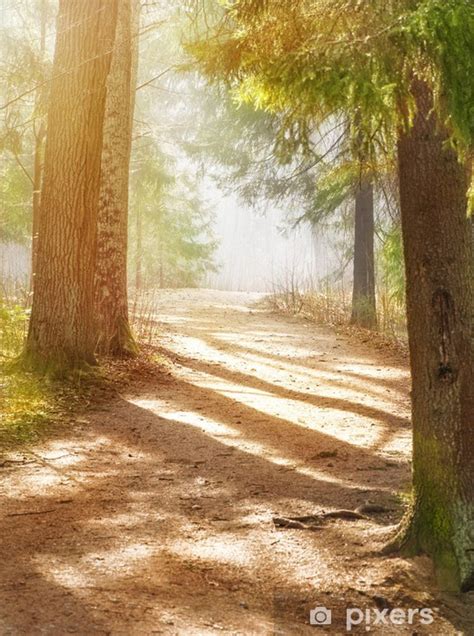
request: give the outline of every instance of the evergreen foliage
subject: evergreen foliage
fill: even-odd
[[[188,175],[178,171],[175,163],[152,145],[148,144],[145,152],[137,153],[134,160],[136,166],[132,178],[132,200],[130,226],[131,249],[130,254],[130,272],[132,277],[139,260],[143,271],[144,286],[155,287],[193,287],[202,282],[206,273],[215,270],[213,255],[217,247],[212,228],[213,213],[201,198],[195,183]],[[137,229],[137,215],[140,215],[140,230]]]
[[[212,31],[190,47],[211,78],[227,78],[242,99],[258,107],[285,113],[291,122],[296,118],[322,119],[342,111],[349,115],[354,139],[361,137],[372,154],[394,148],[394,137],[400,127],[408,124],[412,117],[414,106],[411,94],[411,82],[414,74],[419,75],[431,86],[437,98],[436,106],[441,116],[451,127],[454,139],[466,149],[474,140],[474,8],[471,0],[372,0],[368,3],[357,0],[297,0],[291,3],[282,3],[277,0],[239,0],[228,5]]]

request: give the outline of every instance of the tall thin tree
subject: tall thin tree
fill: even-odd
[[[44,121],[40,118],[39,126],[37,129],[35,121],[33,127],[35,142],[33,170],[33,188],[32,211],[32,245],[31,278],[30,287],[32,288],[34,275],[36,270],[37,240],[39,225],[40,201],[42,173],[43,169],[43,158],[45,131]],[[44,64],[44,60],[46,49],[47,9],[47,4],[46,0],[41,0],[39,7],[40,9],[40,55],[41,63]],[[39,110],[43,97],[43,86],[37,90],[36,101],[36,106],[35,110]]]
[[[117,356],[135,355],[138,349],[131,332],[128,311],[127,272],[129,174],[135,94],[139,9],[137,0],[119,0],[116,39],[109,77],[107,83],[107,95],[103,142],[101,180],[99,206],[96,281],[96,304],[98,321],[99,349],[102,353]]]
[[[355,208],[353,290],[351,323],[366,328],[373,328],[377,325],[376,306],[375,283],[374,234],[374,194],[373,185],[370,180],[364,177],[356,186],[355,203]]]

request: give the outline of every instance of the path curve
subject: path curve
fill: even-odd
[[[187,290],[160,293],[155,318],[160,332],[160,352],[170,360],[171,372],[137,380],[127,393],[89,411],[40,447],[18,454],[1,467],[0,634],[34,634],[315,634],[309,623],[310,607],[325,605],[333,611],[333,633],[344,633],[345,607],[431,607],[446,601],[432,595],[433,584],[427,560],[382,559],[376,552],[403,511],[399,494],[409,488],[410,425],[407,368],[390,353],[353,341],[299,318],[282,317],[262,308],[259,295]],[[353,509],[369,500],[390,510],[363,521],[330,520],[317,532],[274,528],[272,516],[302,515],[342,508]],[[372,633],[457,633],[456,615],[465,615],[465,607],[452,604],[436,618],[437,632],[422,626],[373,627]]]

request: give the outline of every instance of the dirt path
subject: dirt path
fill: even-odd
[[[345,634],[345,608],[436,608],[434,625],[370,626],[373,634],[474,634],[472,598],[436,597],[427,560],[382,559],[376,552],[403,511],[399,493],[409,490],[410,431],[407,369],[390,355],[348,340],[299,319],[280,317],[255,307],[255,295],[198,291],[164,292],[159,310],[163,350],[173,362],[172,373],[137,382],[130,393],[77,419],[68,431],[35,449],[9,458],[23,463],[4,463],[1,468],[0,634],[315,634],[323,629],[309,626],[309,610],[325,604],[334,613],[331,634]],[[390,510],[362,521],[328,520],[316,531],[274,528],[272,516],[302,515],[343,508],[353,509],[369,500]],[[366,633],[365,624],[354,628],[352,633]]]

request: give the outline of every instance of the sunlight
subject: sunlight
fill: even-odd
[[[185,335],[178,335],[175,348],[177,352],[192,352],[193,355],[197,356],[201,356],[208,361],[225,361],[226,357],[225,354],[206,344],[205,341],[199,338]]]
[[[34,560],[38,570],[46,579],[62,587],[69,589],[82,588],[86,588],[94,585],[94,578],[89,574],[84,572],[80,564],[74,565],[64,562],[64,560],[51,554],[36,555]]]
[[[406,370],[389,367],[381,367],[376,365],[369,359],[363,362],[355,362],[352,358],[345,362],[343,355],[333,360],[331,352],[325,351],[318,352],[307,347],[297,347],[279,342],[275,353],[274,337],[270,334],[263,332],[256,332],[261,338],[261,347],[256,347],[253,339],[241,338],[239,334],[228,332],[215,332],[211,335],[217,342],[214,347],[221,341],[233,349],[232,353],[227,353],[226,363],[230,363],[234,360],[237,367],[241,361],[247,362],[251,361],[260,365],[266,372],[267,378],[272,370],[277,371],[285,370],[290,374],[290,378],[296,376],[304,381],[308,381],[319,389],[322,379],[327,381],[326,386],[322,386],[323,390],[331,389],[332,383],[340,384],[344,383],[343,387],[338,386],[338,394],[344,394],[344,386],[348,391],[347,396],[354,394],[360,398],[360,384],[367,386],[367,380],[371,383],[371,390],[387,397],[387,389],[383,381],[391,380],[391,382],[406,381],[409,375]],[[329,370],[320,367],[313,367],[319,362],[334,368]],[[400,395],[400,390],[393,389],[394,395]],[[299,364],[288,358],[294,358],[301,360]],[[340,375],[347,372],[351,378]],[[287,334],[286,338],[292,338],[291,334]],[[358,385],[352,390],[354,384]],[[268,360],[270,356],[272,361]]]
[[[320,481],[340,485],[350,489],[360,489],[365,487],[363,484],[351,479],[345,479],[330,474],[325,471],[310,468],[303,462],[283,456],[273,446],[252,441],[244,437],[241,431],[232,427],[204,417],[200,413],[191,411],[186,412],[180,411],[170,412],[162,411],[158,400],[137,400],[129,399],[130,402],[155,413],[161,418],[174,422],[178,422],[198,428],[221,443],[257,457],[263,457],[277,466],[288,467],[297,474],[304,475]]]
[[[63,587],[70,589],[93,588],[98,579],[108,576],[109,571],[114,574],[115,580],[140,568],[143,560],[149,558],[157,549],[145,544],[131,543],[122,547],[96,552],[86,553],[80,557],[77,564],[69,563],[64,559],[53,554],[46,554],[36,555],[35,560],[38,569],[46,578]]]
[[[471,406],[474,383],[473,295],[474,195],[474,55],[474,0],[355,1],[300,0],[0,0],[0,634],[85,634],[198,636],[335,633],[471,634],[474,623],[474,477]],[[437,603],[441,612],[404,623],[413,605],[430,613]]]
[[[70,482],[66,475],[61,475],[53,471],[46,468],[42,468],[32,473],[20,475],[14,474],[7,476],[2,476],[2,488],[12,497],[17,498],[28,499],[33,492],[40,494],[49,494],[52,487],[67,486],[69,490],[77,485]]]
[[[195,375],[194,383],[198,386],[209,389],[234,400],[248,407],[259,411],[264,418],[265,414],[271,417],[282,418],[296,426],[326,433],[353,445],[362,447],[375,444],[383,428],[382,424],[353,413],[349,417],[346,410],[330,405],[313,406],[310,402],[292,398],[281,397],[263,390],[253,389],[226,380],[211,374],[199,371]],[[299,409],[294,409],[296,403]],[[358,427],[361,432],[358,436]],[[280,387],[275,387],[276,392]]]
[[[247,540],[239,540],[231,533],[227,534],[220,532],[218,539],[216,536],[190,541],[178,540],[168,545],[167,549],[173,552],[177,555],[209,561],[214,561],[231,564],[237,566],[248,566],[252,564],[256,558],[249,546]]]
[[[374,369],[373,364],[340,364],[332,371],[306,368],[288,363],[276,364],[263,360],[257,355],[248,355],[224,352],[209,345],[203,339],[178,336],[176,350],[184,340],[189,347],[198,347],[188,352],[197,358],[201,357],[200,351],[205,351],[206,360],[218,361],[230,368],[240,368],[242,362],[249,367],[249,358],[253,365],[247,378],[255,378],[251,390],[244,385],[213,374],[212,370],[193,370],[196,385],[210,389],[270,416],[283,418],[295,425],[325,433],[354,446],[378,449],[381,453],[394,451],[406,444],[409,437],[408,430],[392,430],[387,437],[385,419],[394,408],[400,409],[395,393],[382,386],[369,385],[379,397],[375,400],[371,397],[369,408],[365,407],[367,400],[361,393],[359,384],[368,384],[361,378],[347,380],[345,369],[365,370],[377,377],[385,377],[381,367]],[[407,372],[388,368],[386,377],[390,379],[402,379]],[[281,371],[286,369],[289,376],[283,386],[281,382]],[[258,389],[259,378],[266,377],[265,388]],[[304,388],[298,391],[296,382],[302,384]],[[269,383],[274,383],[270,391],[265,389]],[[279,392],[287,392],[287,396],[274,395]],[[295,417],[295,405],[298,405],[298,416]],[[384,448],[380,446],[380,440],[384,440]],[[320,405],[312,404],[315,399]]]
[[[247,352],[227,354],[226,361],[229,367],[239,368],[243,361],[248,366],[250,360],[255,368],[250,370],[249,375],[281,381],[281,371],[285,371],[289,374],[286,386],[290,391],[295,390],[293,384],[297,380],[305,385],[305,391],[308,395],[315,394],[321,397],[337,397],[343,399],[361,400],[361,389],[363,388],[379,396],[378,404],[388,409],[392,407],[394,401],[402,395],[401,390],[397,389],[387,389],[385,381],[395,382],[400,381],[406,381],[408,376],[406,371],[389,368],[376,367],[373,363],[362,364],[356,364],[351,360],[346,363],[337,358],[337,365],[329,358],[325,359],[326,353],[318,354],[308,349],[303,350],[306,354],[307,366],[286,360],[283,354],[280,360],[279,355],[273,354],[273,362],[266,359],[265,350],[255,349],[253,353]],[[322,357],[324,366],[315,368],[313,359]],[[266,345],[271,347],[271,337],[267,336]],[[326,366],[333,366],[333,370],[326,370]],[[281,346],[277,348],[281,353]]]
[[[41,459],[47,463],[52,462],[52,466],[59,467],[73,466],[86,460],[86,456],[82,453],[78,451],[83,449],[78,449],[77,445],[73,442],[62,439],[64,440],[51,442],[47,444],[41,454]]]
[[[143,399],[128,399],[129,402],[143,408],[153,411],[161,418],[169,421],[173,421],[191,425],[198,428],[216,437],[227,437],[232,438],[241,436],[240,432],[226,425],[208,418],[204,418],[199,412],[191,411],[177,411],[159,410],[159,403],[157,400]]]
[[[139,567],[141,561],[148,558],[156,552],[156,547],[141,543],[131,543],[129,544],[112,549],[84,554],[81,560],[86,566],[90,566],[98,570],[100,576],[106,575],[108,570],[115,572],[119,570],[124,574]]]
[[[194,320],[190,317],[184,316],[177,317],[174,315],[162,313],[153,313],[158,323],[171,324],[183,324],[191,322]]]

